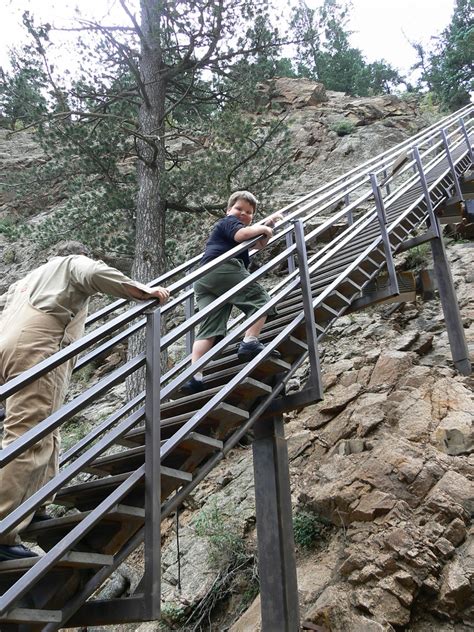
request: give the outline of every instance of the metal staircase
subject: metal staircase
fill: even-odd
[[[226,301],[244,282],[201,312],[194,314],[192,282],[248,246],[249,242],[198,269],[199,256],[158,278],[152,284],[168,285],[173,299],[161,310],[152,302],[131,307],[120,300],[88,318],[90,330],[85,337],[0,388],[0,400],[72,357],[80,356],[75,369],[83,368],[141,329],[146,328],[146,352],[127,362],[85,390],[0,453],[2,467],[53,430],[59,427],[146,365],[146,390],[131,401],[126,401],[62,456],[60,474],[0,523],[3,534],[56,493],[55,503],[70,510],[62,517],[33,524],[21,535],[25,541],[37,543],[46,553],[40,557],[0,563],[0,630],[53,632],[59,628],[157,619],[160,613],[160,525],[253,426],[255,431],[254,458],[263,624],[266,631],[298,630],[298,610],[286,454],[281,413],[322,399],[318,344],[335,320],[343,314],[385,300],[413,298],[414,282],[396,272],[393,255],[424,242],[430,242],[455,366],[466,375],[471,369],[440,230],[440,219],[460,222],[464,207],[461,177],[472,167],[473,106],[469,106],[283,209],[284,218],[270,244],[272,258],[253,273],[250,280],[279,278],[270,293],[272,301],[248,319],[235,318],[227,336],[192,367],[189,356],[195,328],[204,316]],[[94,594],[104,581],[143,541],[145,546],[145,574],[135,594],[124,599],[96,600]],[[245,329],[275,305],[279,314],[266,322],[261,338],[267,345],[261,354],[246,365],[239,362],[235,350]],[[205,392],[181,397],[179,387],[197,371],[204,370]],[[184,341],[183,359],[161,375],[161,353]],[[298,393],[286,394],[286,383],[306,361],[309,367],[308,381]],[[161,318],[170,314],[177,324],[161,335]],[[270,357],[273,349],[281,351],[281,360]]]

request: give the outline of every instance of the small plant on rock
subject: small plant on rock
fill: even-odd
[[[313,548],[323,535],[324,536],[328,529],[328,523],[322,517],[315,513],[307,510],[302,510],[295,513],[293,520],[293,526],[295,542],[299,548],[308,549]]]
[[[198,536],[207,538],[209,543],[209,564],[214,568],[220,568],[226,565],[234,563],[238,565],[246,556],[244,540],[239,532],[238,525],[233,522],[229,519],[225,519],[223,515],[219,510],[216,505],[212,505],[211,507],[200,512],[194,524],[196,533]]]
[[[336,132],[338,136],[342,137],[343,136],[351,134],[355,129],[355,124],[350,121],[346,120],[342,120],[335,123],[330,127],[331,131]]]
[[[171,602],[167,602],[162,605],[161,609],[161,613],[162,621],[160,624],[160,629],[174,629],[182,623],[184,622],[186,615],[186,610],[184,606]]]

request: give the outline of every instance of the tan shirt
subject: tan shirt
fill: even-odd
[[[72,255],[64,257],[55,257],[12,285],[6,294],[0,296],[0,309],[4,309],[0,317],[0,333],[4,327],[14,325],[15,312],[19,312],[25,303],[43,312],[54,315],[65,328],[81,313],[84,319],[90,297],[98,292],[112,295],[119,298],[132,298],[125,285],[128,285],[143,291],[143,299],[152,298],[149,294],[150,288],[129,278],[116,269],[107,265],[102,261],[95,261],[81,255]]]

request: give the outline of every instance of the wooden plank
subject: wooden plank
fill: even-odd
[[[221,385],[229,381],[229,379],[243,368],[247,363],[237,359],[237,356],[232,355],[222,359],[221,366],[228,363],[230,365],[218,371],[216,366],[210,367],[208,372],[207,367],[204,377],[204,384],[207,386]],[[283,360],[276,358],[267,358],[252,372],[251,377],[258,379],[263,378],[270,377],[289,370],[292,366]]]
[[[244,422],[249,418],[249,412],[228,403],[221,403],[217,408],[210,412],[208,416],[200,423],[199,428],[205,428],[214,427],[216,422],[221,423],[236,424]],[[168,418],[162,421],[161,428],[161,432],[162,438],[167,439],[182,425],[191,418],[191,416],[197,411],[193,410],[188,412]],[[145,438],[145,431],[143,427],[135,429],[127,436],[136,443],[144,444]]]
[[[94,553],[84,552],[69,551],[55,565],[54,568],[101,568],[104,566],[111,566],[113,563],[113,556]],[[43,556],[40,555],[36,557],[23,558],[15,560],[9,560],[0,562],[0,574],[23,572],[33,567]]]
[[[137,594],[128,597],[105,600],[90,600],[83,604],[79,609],[67,622],[67,627],[99,626],[119,624],[135,622],[141,622],[147,619],[144,596],[143,594]]]
[[[60,623],[62,618],[62,611],[58,610],[42,610],[36,609],[16,608],[9,611],[0,617],[0,621],[19,624],[24,623],[38,624],[45,623]]]
[[[204,377],[204,383],[213,385],[215,381],[226,378],[242,369],[247,363],[239,360],[237,354],[233,354],[222,357],[206,366]],[[252,372],[251,376],[256,378],[272,376],[290,369],[291,365],[281,359],[271,357],[266,359]]]
[[[191,473],[163,466],[161,466],[161,476],[169,479],[174,480],[185,482],[191,482],[193,477]]]
[[[26,530],[22,532],[22,537],[27,540],[30,538],[36,539],[38,535],[47,532],[62,530],[68,531],[90,514],[90,510],[85,512],[77,513],[30,524]],[[103,521],[112,523],[130,521],[143,522],[145,515],[144,509],[136,507],[119,504],[114,509],[104,516]]]
[[[192,445],[197,446],[201,449],[206,449],[212,452],[212,451],[221,450],[223,447],[223,442],[215,438],[206,436],[196,432],[191,432],[187,439],[183,443],[185,444],[189,442]]]

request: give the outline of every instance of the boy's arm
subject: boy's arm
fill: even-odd
[[[255,245],[257,249],[260,242],[265,240],[265,245],[273,234],[273,230],[268,226],[261,224],[256,224],[256,225],[244,227],[240,229],[236,232],[234,236],[234,240],[239,243],[243,242],[258,236],[263,235],[262,239]]]

